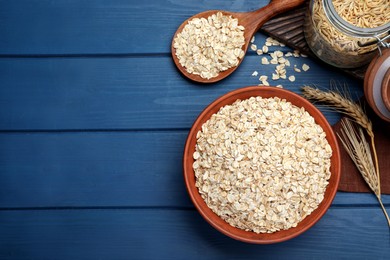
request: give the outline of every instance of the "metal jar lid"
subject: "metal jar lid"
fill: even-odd
[[[376,114],[381,118],[389,122],[390,122],[390,48],[385,48],[378,57],[374,58],[371,62],[366,72],[364,82],[364,90],[365,96],[369,104]]]

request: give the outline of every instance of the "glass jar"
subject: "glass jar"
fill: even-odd
[[[365,24],[356,25],[342,18],[336,10],[332,0],[310,0],[309,12],[307,12],[304,29],[306,39],[311,50],[322,60],[331,65],[342,68],[357,68],[369,63],[378,52],[378,48],[385,47],[389,47],[390,17],[388,4],[388,0],[384,0],[384,6],[375,6],[371,17],[377,18],[374,23],[368,24],[364,21]],[[356,21],[354,15],[360,16],[367,14],[362,10],[357,10],[352,7],[354,0],[348,0],[341,4],[348,5],[347,9],[350,8],[345,13],[349,15],[348,19]],[[384,21],[381,24],[377,22],[380,18]],[[369,3],[371,1],[360,1]],[[365,27],[374,27],[375,28],[362,28]]]

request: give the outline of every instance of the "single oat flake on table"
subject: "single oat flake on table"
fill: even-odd
[[[232,226],[257,233],[270,233],[295,227],[301,221],[315,210],[324,198],[324,194],[330,177],[330,159],[333,151],[326,139],[326,135],[322,128],[315,123],[314,119],[307,111],[279,98],[269,98],[253,97],[245,100],[237,100],[234,104],[224,106],[205,123],[197,134],[197,142],[193,156],[194,160],[193,167],[196,179],[196,185],[200,194],[210,209]]]

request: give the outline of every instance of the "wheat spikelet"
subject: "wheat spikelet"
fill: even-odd
[[[390,220],[385,208],[382,203],[381,196],[380,180],[379,165],[375,145],[375,139],[371,121],[369,119],[360,106],[347,97],[348,93],[344,96],[337,92],[333,91],[324,92],[318,89],[307,86],[302,87],[304,97],[310,100],[313,100],[325,103],[331,108],[346,115],[350,118],[341,124],[342,128],[340,139],[347,152],[352,159],[359,171],[370,188],[375,194],[381,206],[390,227]],[[371,148],[365,137],[362,129],[365,129],[370,138]],[[356,126],[360,126],[357,131],[353,125],[351,120],[357,124]]]
[[[341,123],[341,135],[337,134],[341,141],[345,149],[358,169],[364,179],[371,189],[375,194],[380,196],[378,187],[379,185],[373,162],[369,154],[370,152],[368,144],[363,132],[361,128],[355,129],[352,123],[349,119],[343,119]]]
[[[390,227],[390,219],[383,204],[381,199],[380,186],[380,180],[375,170],[374,163],[373,163],[369,145],[366,139],[361,127],[357,126],[358,127],[357,131],[354,126],[352,121],[348,119],[343,119],[341,125],[341,135],[338,135],[345,149],[353,161],[366,182],[370,188],[375,194],[381,206]]]
[[[349,116],[360,125],[367,130],[367,132],[370,137],[374,136],[372,128],[372,124],[363,110],[358,104],[356,104],[348,98],[341,95],[341,94],[334,91],[325,92],[318,89],[307,86],[302,87],[303,92],[303,96],[308,99],[326,103],[332,108],[340,112]]]

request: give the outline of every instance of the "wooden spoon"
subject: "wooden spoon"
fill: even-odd
[[[182,23],[173,37],[171,48],[173,59],[178,69],[188,78],[194,81],[204,83],[212,83],[223,79],[232,73],[241,63],[244,58],[240,59],[238,65],[220,73],[216,77],[208,79],[187,72],[186,68],[181,65],[176,55],[176,51],[174,47],[174,40],[179,32],[180,33],[189,20],[196,18],[206,18],[216,13],[220,12],[224,15],[238,19],[238,24],[245,27],[244,33],[245,43],[242,48],[246,54],[251,39],[257,30],[267,21],[274,16],[281,13],[289,10],[298,6],[304,2],[304,0],[273,0],[266,6],[257,10],[249,12],[230,12],[218,10],[213,10],[202,12],[191,17]]]

